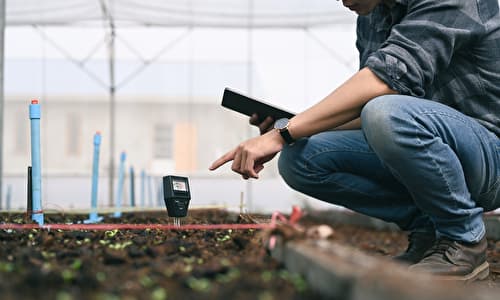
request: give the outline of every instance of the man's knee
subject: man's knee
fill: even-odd
[[[363,129],[365,133],[378,133],[385,132],[389,130],[392,124],[391,119],[394,115],[398,115],[400,108],[401,101],[397,98],[401,96],[389,95],[378,97],[368,102],[363,108],[361,113],[361,117]]]
[[[304,160],[302,155],[303,151],[302,150],[304,146],[306,139],[301,139],[296,142],[291,146],[284,147],[280,154],[278,162],[278,166],[279,172],[282,177],[287,184],[294,189],[298,189],[300,185],[300,179],[303,175],[305,171]]]
[[[385,96],[378,97],[368,102],[364,107],[361,113],[362,129],[369,144],[379,155],[386,151],[397,151],[397,147],[395,143],[400,133],[404,131],[405,124],[404,123],[408,121],[408,117],[401,100],[401,95],[387,95]]]

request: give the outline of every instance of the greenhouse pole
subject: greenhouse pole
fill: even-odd
[[[115,150],[115,94],[116,89],[115,78],[115,26],[112,14],[109,8],[105,5],[105,0],[101,0],[100,3],[105,23],[109,28],[108,46],[109,80],[109,91],[110,111],[109,109],[110,117],[110,135],[109,133],[110,141],[109,164],[109,185],[108,189],[109,195],[108,204],[111,208],[113,206],[114,192],[114,176],[115,160],[114,156]]]
[[[114,167],[115,163],[114,159],[115,145],[115,114],[116,116],[115,107],[115,44],[115,28],[110,15],[110,27],[109,50],[109,64],[110,84],[109,88],[110,106],[110,134],[109,173],[109,206],[113,206],[114,192],[113,193],[114,185]]]
[[[248,94],[252,97],[252,88],[253,84],[252,79],[252,68],[253,46],[252,32],[253,10],[253,0],[248,0],[248,22],[247,27],[248,25],[247,44],[247,84]],[[245,188],[246,192],[246,203],[248,211],[251,212],[253,209],[252,180],[246,180]],[[248,125],[247,136],[249,139],[252,134],[252,128]]]
[[[3,146],[3,133],[4,111],[4,43],[5,23],[6,12],[5,14],[6,0],[0,0],[0,205],[3,200]]]

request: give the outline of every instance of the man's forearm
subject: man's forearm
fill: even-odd
[[[297,139],[301,137],[310,136],[317,133],[341,126],[347,126],[349,122],[359,118],[362,107],[370,100],[378,96],[397,93],[391,89],[370,70],[366,67],[358,72],[338,88],[318,103],[301,113],[292,118],[290,122],[289,130],[292,136]],[[351,126],[356,125],[354,122],[348,125]]]
[[[359,117],[355,119],[354,119],[334,128],[334,130],[347,130],[360,129],[361,127],[361,118]]]

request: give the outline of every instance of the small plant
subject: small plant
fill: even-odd
[[[146,276],[142,276],[139,280],[140,283],[143,287],[148,288],[152,287],[154,284],[154,282],[149,276],[145,275]]]
[[[154,300],[163,300],[167,299],[168,293],[167,295],[167,291],[163,288],[159,287],[154,290],[153,291],[151,294],[151,299]]]
[[[189,277],[186,282],[189,288],[190,288],[198,292],[208,292],[211,288],[211,283],[208,279],[204,278],[200,278],[200,279],[193,277]]]
[[[14,265],[13,263],[5,262],[0,262],[0,272],[9,273],[13,271],[14,271]]]
[[[113,229],[115,230],[111,230],[105,231],[105,237],[111,238],[115,236],[118,232],[118,229]]]

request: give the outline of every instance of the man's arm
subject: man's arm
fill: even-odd
[[[318,103],[310,108],[291,119],[290,123],[289,130],[293,138],[297,139],[301,137],[309,136],[332,128],[345,129],[360,126],[361,122],[354,120],[360,117],[361,110],[366,103],[375,97],[388,94],[396,94],[394,90],[390,89],[388,85],[380,79],[368,68],[364,68],[358,72],[338,88]]]
[[[342,125],[359,117],[363,106],[372,99],[378,96],[395,93],[367,67],[361,70],[321,101],[305,111],[295,116],[290,120],[289,131],[293,138],[297,139],[315,134]],[[258,178],[258,174],[264,167],[263,165],[282,149],[285,142],[277,130],[271,130],[260,136],[247,140],[215,161],[209,169],[214,170],[227,162],[232,161],[232,170],[242,175],[244,179],[253,178]]]
[[[361,118],[359,117],[355,119],[341,125],[334,128],[334,130],[347,130],[360,129],[361,127]]]

